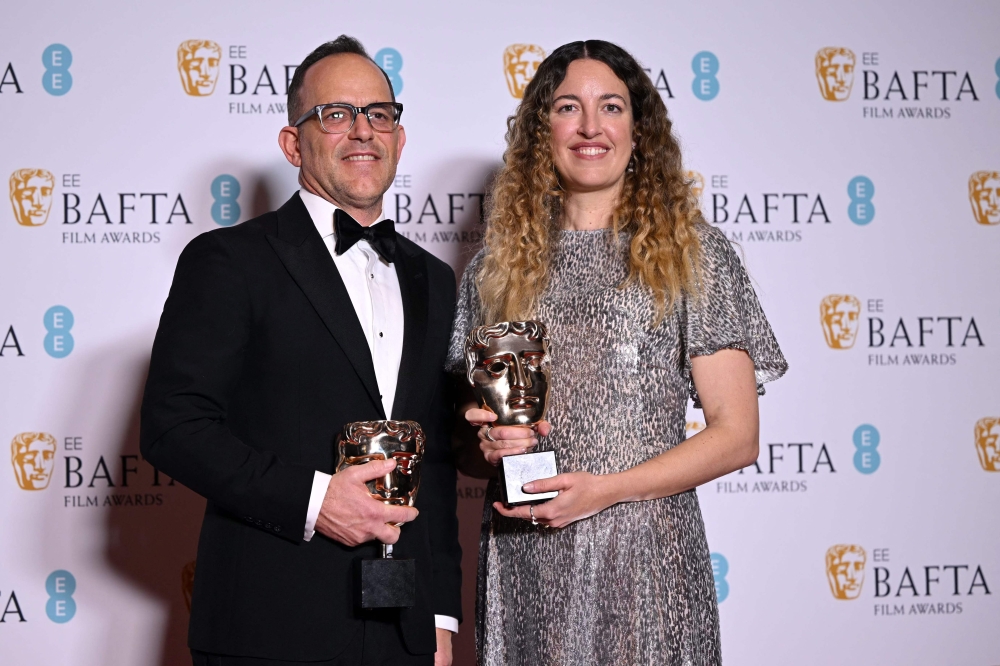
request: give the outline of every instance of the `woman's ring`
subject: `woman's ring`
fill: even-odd
[[[529,513],[531,517],[531,521],[533,525],[537,525],[539,524],[533,513],[533,505],[529,505]]]
[[[492,442],[496,442],[491,433],[493,426],[490,424],[485,424],[484,427],[485,429],[483,435],[487,440]]]

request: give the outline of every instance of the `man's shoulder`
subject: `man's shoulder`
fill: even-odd
[[[454,271],[451,266],[411,240],[399,234],[397,236],[398,242],[403,250],[411,256],[422,257],[427,263],[429,274],[435,277],[443,279],[447,278],[454,282],[455,278]]]

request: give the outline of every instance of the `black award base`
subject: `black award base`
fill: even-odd
[[[415,559],[392,559],[392,547],[383,545],[383,558],[358,560],[356,576],[356,597],[362,609],[408,608],[415,606],[416,588],[416,574]]]
[[[501,498],[504,503],[511,506],[536,503],[556,497],[559,493],[555,491],[530,494],[522,491],[522,486],[526,483],[540,479],[552,477],[558,474],[555,455],[553,451],[540,452],[506,456],[502,458],[498,467]]]

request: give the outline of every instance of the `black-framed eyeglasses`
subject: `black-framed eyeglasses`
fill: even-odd
[[[351,130],[358,114],[363,113],[374,131],[381,132],[391,132],[398,127],[403,109],[402,103],[388,102],[379,102],[370,104],[364,107],[358,107],[345,103],[330,103],[315,106],[297,120],[292,126],[297,127],[314,115],[319,119],[320,127],[323,132],[332,134],[345,133]]]

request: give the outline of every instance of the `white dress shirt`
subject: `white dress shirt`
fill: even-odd
[[[382,259],[366,240],[361,239],[339,257],[335,250],[334,211],[338,208],[326,200],[301,188],[299,194],[328,250],[345,285],[369,346],[381,399],[386,418],[391,418],[403,345],[404,317],[401,292],[395,267]],[[311,540],[327,489],[332,476],[316,470],[308,506],[303,540]],[[435,626],[457,633],[458,621],[454,617],[435,615]],[[385,218],[383,213],[372,224]]]

